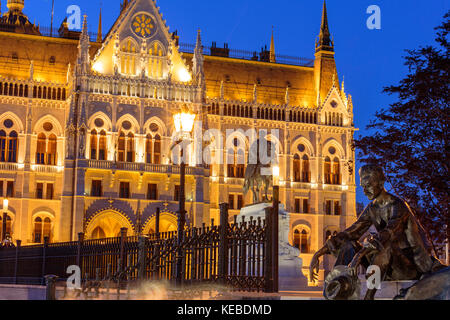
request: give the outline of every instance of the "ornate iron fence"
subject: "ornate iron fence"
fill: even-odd
[[[186,286],[193,285],[214,284],[242,291],[261,291],[272,292],[274,288],[269,284],[273,282],[274,268],[270,257],[273,246],[271,236],[273,227],[269,222],[276,219],[269,219],[273,212],[272,208],[266,209],[266,220],[256,219],[237,221],[236,216],[233,223],[228,223],[228,204],[221,204],[221,225],[215,225],[213,220],[210,227],[192,228],[184,230],[182,245],[178,247],[177,232],[161,233],[138,237],[127,237],[127,229],[123,228],[120,237],[96,240],[84,240],[84,234],[80,233],[78,241],[49,244],[46,238],[44,244],[22,247],[19,239],[15,248],[0,248],[0,283],[45,284],[45,275],[55,275],[61,280],[68,279],[67,268],[72,265],[80,266],[84,284],[83,290],[102,287],[99,283],[107,283],[108,289],[113,282],[118,289],[129,287],[130,284],[145,280],[155,280],[180,283]],[[182,279],[177,279],[176,266],[181,258]]]

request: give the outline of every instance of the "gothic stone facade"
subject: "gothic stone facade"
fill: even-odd
[[[224,136],[228,129],[241,129],[226,138],[225,146],[213,145],[213,155],[223,155],[224,164],[195,165],[193,155],[189,159],[186,182],[187,216],[189,225],[198,227],[219,220],[219,203],[230,202],[231,216],[238,214],[241,207],[252,202],[251,194],[244,197],[242,193],[244,165],[235,164],[238,159],[248,160],[249,141],[243,132],[252,129],[279,129],[278,140],[280,169],[281,201],[290,213],[290,241],[301,249],[305,273],[313,252],[322,246],[327,236],[355,222],[355,197],[354,152],[351,147],[354,132],[352,99],[339,83],[325,5],[313,64],[305,66],[277,63],[272,39],[269,60],[257,61],[203,54],[200,31],[194,53],[181,52],[176,35],[170,33],[153,0],[135,0],[124,3],[119,17],[105,38],[90,41],[85,17],[82,33],[69,32],[65,23],[61,25],[60,36],[43,36],[35,25],[31,25],[22,11],[23,1],[9,1],[10,9],[1,19],[0,45],[0,196],[9,198],[7,232],[27,245],[43,241],[45,235],[53,242],[75,240],[79,232],[84,232],[87,238],[115,237],[124,226],[130,234],[154,232],[156,207],[162,210],[160,231],[176,230],[178,166],[172,165],[170,154],[174,129],[172,115],[184,105],[197,114],[204,130],[217,128]],[[203,147],[194,141],[190,149]],[[4,28],[13,23],[14,29]]]

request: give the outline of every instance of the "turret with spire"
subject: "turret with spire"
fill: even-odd
[[[327,12],[326,1],[324,0],[323,7],[321,26],[319,37],[319,38],[316,44],[316,52],[321,51],[321,50],[334,52],[334,44],[331,38],[331,34],[329,30],[328,17]]]
[[[314,67],[314,72],[315,88],[317,99],[317,104],[321,105],[331,89],[335,84],[339,91],[339,80],[336,69],[334,46],[329,29],[328,17],[326,1],[324,0],[320,31],[318,39],[316,43],[316,49]]]

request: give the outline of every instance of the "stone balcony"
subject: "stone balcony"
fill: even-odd
[[[142,173],[146,172],[150,173],[171,174],[180,174],[180,166],[172,165],[155,164],[139,163],[121,162],[117,162],[100,160],[87,160],[87,164],[88,168],[104,170],[139,172]],[[186,175],[201,176],[205,176],[205,169],[201,167],[186,167]]]

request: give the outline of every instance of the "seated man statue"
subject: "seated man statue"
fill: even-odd
[[[365,209],[358,221],[344,231],[327,240],[324,247],[315,254],[310,264],[310,281],[316,281],[319,267],[319,258],[326,254],[332,254],[337,258],[335,269],[342,270],[336,266],[349,266],[355,276],[356,265],[361,265],[367,268],[371,265],[378,266],[381,272],[381,281],[412,280],[418,280],[444,267],[431,253],[430,246],[425,233],[407,204],[397,197],[388,193],[384,188],[385,178],[383,171],[380,167],[372,165],[365,165],[360,170],[361,185],[367,198],[372,201]],[[372,225],[376,228],[377,233],[368,237],[362,246],[359,242],[362,236],[368,232]],[[373,300],[377,289],[368,289],[364,300]]]

